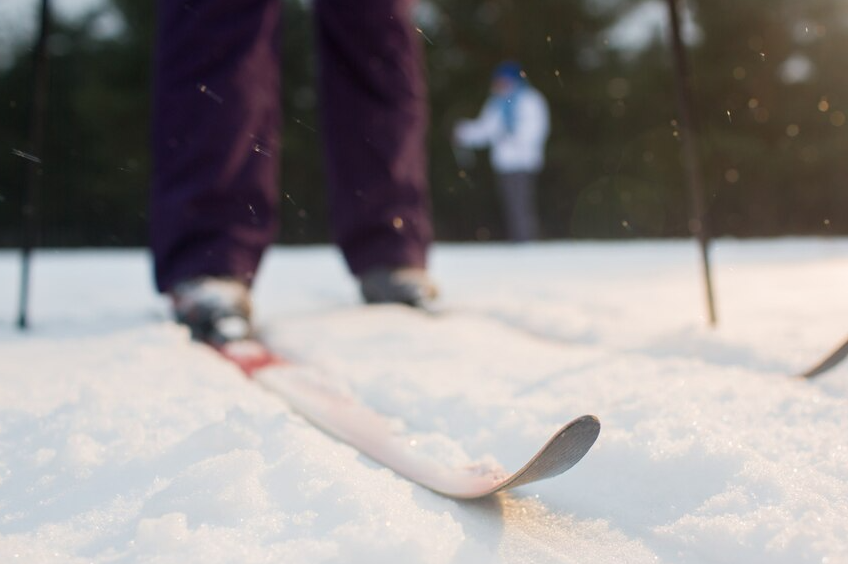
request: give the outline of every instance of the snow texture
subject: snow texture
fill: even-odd
[[[144,251],[43,251],[35,256],[31,330],[24,335],[14,330],[18,255],[0,252],[0,563],[184,562],[543,563],[848,563],[848,362],[811,383],[792,377],[848,335],[848,240],[719,241],[713,254],[720,326],[707,328],[697,248],[692,242],[567,243],[436,247],[431,267],[443,290],[442,313],[433,316],[397,306],[364,307],[336,252],[326,247],[275,249],[267,257],[255,292],[259,324],[278,350],[352,393],[417,437],[422,452],[459,466],[479,460],[517,470],[561,423],[588,412],[600,417],[603,431],[594,449],[566,475],[478,502],[456,502],[413,485],[310,426],[277,397],[250,382],[168,320],[166,303],[153,293],[149,261]]]

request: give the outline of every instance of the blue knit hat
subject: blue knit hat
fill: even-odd
[[[515,61],[509,60],[501,63],[494,70],[492,78],[493,80],[502,79],[506,79],[517,82],[521,82],[525,80],[521,65]]]

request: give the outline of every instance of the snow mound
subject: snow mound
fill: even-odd
[[[848,240],[720,241],[714,253],[720,326],[712,331],[704,324],[696,249],[688,242],[556,243],[521,246],[443,246],[436,248],[432,267],[445,295],[439,314],[428,314],[396,306],[364,307],[331,248],[275,249],[267,259],[255,294],[259,323],[275,348],[391,418],[419,441],[422,454],[460,466],[478,461],[516,471],[563,422],[589,412],[602,419],[601,438],[586,458],[564,476],[477,502],[456,502],[415,486],[312,427],[274,395],[251,383],[168,320],[166,305],[150,290],[147,258],[139,251],[46,252],[35,255],[32,331],[21,335],[12,328],[15,284],[0,284],[0,554],[3,562],[332,562],[487,563],[491,562],[700,563],[705,562],[832,563],[848,561],[848,362],[812,383],[792,377],[845,337],[848,306],[843,294],[848,271]],[[0,252],[0,280],[16,280],[17,256]]]

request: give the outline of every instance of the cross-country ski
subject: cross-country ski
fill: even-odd
[[[258,370],[254,377],[262,386],[277,394],[308,421],[407,479],[445,496],[461,499],[477,499],[516,487],[560,475],[576,464],[589,450],[597,438],[600,430],[600,423],[593,415],[582,416],[561,427],[520,469],[510,473],[501,468],[477,462],[466,464],[461,467],[451,467],[430,456],[422,455],[418,447],[418,439],[412,434],[399,432],[396,428],[398,421],[376,412],[349,394],[344,394],[333,388],[331,383],[320,381],[328,375],[290,366],[275,366]]]
[[[286,361],[271,351],[259,339],[248,339],[217,348],[223,358],[237,366],[247,378],[276,394],[292,408],[312,424],[409,480],[443,495],[459,499],[477,499],[516,487],[560,475],[580,461],[594,444],[600,431],[600,422],[593,415],[584,415],[563,426],[517,471],[510,473],[498,467],[478,462],[453,467],[421,454],[416,436],[396,429],[404,422],[374,411],[352,394],[344,392],[334,385],[331,375]]]

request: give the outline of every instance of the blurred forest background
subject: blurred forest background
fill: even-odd
[[[486,155],[478,153],[475,166],[460,168],[450,147],[451,128],[457,119],[476,115],[486,95],[491,69],[505,57],[521,60],[532,83],[547,96],[552,112],[552,132],[539,197],[546,238],[674,237],[687,235],[688,203],[676,124],[676,94],[663,0],[422,0],[416,16],[428,57],[432,119],[430,139],[432,198],[439,240],[503,239],[504,231]],[[686,35],[692,71],[707,200],[714,235],[848,234],[848,75],[843,57],[848,53],[848,3],[840,0],[688,0]],[[148,145],[151,50],[155,24],[154,1],[109,0],[83,17],[56,20],[50,44],[49,91],[40,216],[41,246],[135,246],[146,244],[146,201],[151,165]],[[287,0],[282,49],[284,62],[281,241],[297,244],[328,240],[315,90],[310,2]],[[15,32],[16,22],[0,24],[0,129],[0,246],[15,246],[21,238],[21,210],[29,162],[15,152],[27,150],[31,100],[32,34]]]

